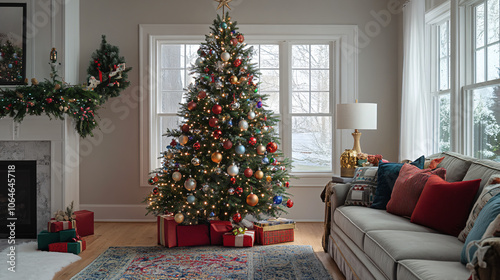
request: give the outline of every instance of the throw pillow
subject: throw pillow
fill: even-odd
[[[472,209],[470,213],[464,229],[461,232],[457,238],[464,243],[470,231],[473,227],[476,220],[480,212],[489,200],[497,194],[500,193],[500,174],[493,174],[489,179],[483,190],[479,196]]]
[[[362,167],[356,169],[353,179],[351,183],[351,187],[347,195],[344,205],[366,206],[370,206],[372,204],[377,182],[377,173],[378,167]]]
[[[441,158],[432,159],[429,165],[430,170],[431,169],[433,169],[437,168],[438,164],[442,162],[444,158],[445,157],[441,157]]]
[[[466,222],[469,211],[480,184],[481,179],[469,181],[463,181],[451,183],[444,180],[436,175],[432,175],[427,181],[411,217],[411,222],[423,225],[432,228],[449,235],[457,236],[463,228]]]
[[[490,224],[484,233],[482,237],[482,239],[492,237],[500,237],[500,213]]]
[[[398,176],[403,163],[380,163],[377,174],[378,178],[377,186],[373,203],[370,207],[377,209],[386,209],[386,206],[391,197],[392,190],[395,182]],[[425,160],[425,156],[422,156],[410,164],[414,165],[421,169],[423,168]]]
[[[390,200],[387,205],[387,212],[401,216],[411,217],[414,209],[418,201],[424,187],[428,179],[432,175],[436,175],[445,180],[446,170],[443,168],[438,168],[434,170],[428,169],[423,170],[410,164],[404,164],[401,169],[398,177],[394,185]]]
[[[468,261],[467,256],[467,245],[471,242],[480,240],[484,234],[487,228],[495,219],[500,213],[500,194],[498,194],[490,199],[479,214],[473,227],[466,239],[461,255],[461,262],[466,265]],[[473,256],[476,250],[476,246],[472,246],[469,251],[470,256]]]

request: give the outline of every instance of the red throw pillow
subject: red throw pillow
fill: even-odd
[[[455,236],[459,234],[464,227],[470,210],[481,181],[481,179],[471,180],[472,181],[447,182],[438,176],[432,175],[427,181],[411,217],[411,222],[423,225],[437,230],[443,233]]]
[[[391,198],[387,205],[387,212],[401,216],[411,217],[412,214],[427,181],[430,176],[435,175],[445,179],[446,171],[444,168],[438,168],[434,170],[428,169],[423,170],[411,164],[404,164],[401,169],[398,177],[395,183],[391,196]]]

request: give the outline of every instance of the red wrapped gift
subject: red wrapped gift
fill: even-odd
[[[223,246],[228,247],[253,247],[254,241],[254,231],[248,230],[244,232],[246,233],[235,235],[232,233],[225,233],[223,236]]]
[[[161,216],[157,216],[157,232],[158,244],[171,248],[177,246],[177,235],[176,230],[178,225],[175,221],[173,216],[163,215],[159,215]]]
[[[256,236],[256,243],[262,245],[267,245],[280,243],[287,242],[293,242],[294,240],[294,229],[292,228],[288,229],[272,230],[265,230],[261,227],[255,226]]]
[[[228,232],[232,232],[232,226],[231,222],[227,221],[217,221],[213,220],[211,221],[210,222],[210,233],[211,245],[222,245],[223,243],[223,235]]]
[[[177,243],[179,247],[189,246],[193,246],[210,245],[209,226],[205,224],[198,225],[177,225]]]
[[[71,221],[56,221],[55,219],[51,219],[48,223],[48,231],[51,232],[58,232],[63,230],[74,229],[76,228],[76,222],[75,220]]]
[[[50,244],[49,245],[49,251],[54,252],[69,252],[77,255],[86,249],[86,244],[85,240],[78,240],[74,242],[58,242]]]
[[[75,211],[74,213],[76,216],[76,225],[78,230],[78,234],[81,236],[86,236],[95,234],[94,233],[94,212],[86,210],[81,210],[79,211]]]

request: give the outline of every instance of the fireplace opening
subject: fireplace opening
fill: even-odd
[[[37,215],[36,211],[37,207],[37,186],[36,170],[37,162],[34,160],[9,160],[0,162],[0,239],[4,239],[8,238],[14,234],[15,238],[32,239],[36,238],[37,234]]]

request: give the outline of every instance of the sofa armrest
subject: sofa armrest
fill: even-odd
[[[330,225],[333,211],[338,207],[344,204],[347,195],[350,188],[350,184],[341,184],[330,182],[325,186],[325,211],[324,228],[324,232],[322,242],[323,247],[326,253],[327,252],[328,244],[328,239],[330,231]]]
[[[348,183],[346,184],[336,184],[332,186],[331,185],[330,195],[331,193],[330,201],[330,205],[332,212],[338,207],[344,205],[348,193],[352,184]]]

